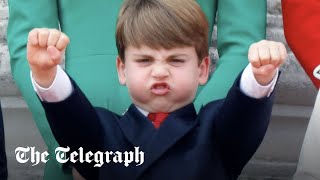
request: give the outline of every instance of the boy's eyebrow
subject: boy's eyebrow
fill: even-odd
[[[188,55],[184,54],[176,53],[178,54],[172,54],[168,56],[166,56],[166,59],[170,58],[183,57],[188,57]],[[144,54],[131,54],[134,56],[144,58],[153,59],[154,57],[152,55]]]
[[[169,58],[182,57],[188,57],[188,55],[184,54],[173,54],[169,56]]]
[[[145,58],[154,58],[150,55],[144,54],[132,54],[132,56],[140,57]]]

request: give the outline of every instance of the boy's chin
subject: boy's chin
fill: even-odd
[[[143,104],[139,103],[133,103],[137,106],[148,112],[153,113],[157,113],[161,112],[168,113],[173,111],[172,108],[174,108],[167,103],[156,102],[156,103],[154,102],[152,103]]]
[[[161,112],[166,113],[170,113],[183,107],[191,102],[184,101],[182,102],[178,102],[171,99],[170,101],[168,98],[156,98],[158,99],[154,99],[144,102],[136,102],[138,101],[133,102],[135,105],[139,107],[148,112],[153,113],[159,113]]]
[[[169,113],[181,108],[184,105],[172,104],[171,104],[167,102],[162,102],[164,103],[154,103],[151,107],[150,111],[155,113],[160,112]]]
[[[158,106],[154,106],[149,110],[152,112],[156,113],[160,112],[169,113],[173,111],[170,107],[167,106],[169,105],[156,105]]]

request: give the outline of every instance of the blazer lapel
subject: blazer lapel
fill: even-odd
[[[140,147],[140,150],[144,152],[145,155],[143,164],[137,167],[135,175],[136,175],[136,179],[142,175],[145,170],[153,164],[156,160],[179,140],[194,127],[197,123],[197,116],[193,103],[186,106],[169,114],[167,118],[162,124],[159,129],[156,129],[150,121],[133,105],[131,105],[125,114],[118,121],[123,133],[126,138],[132,145],[136,147]]]
[[[133,146],[138,147],[138,145],[143,152],[144,150],[151,141],[151,137],[155,134],[156,130],[153,126],[151,122],[132,104],[124,115],[118,121],[118,122],[123,133],[127,139]]]
[[[167,151],[171,147],[186,134],[196,126],[197,122],[197,115],[195,110],[193,104],[190,104],[174,112],[170,113],[166,120],[163,123],[158,130],[155,131],[153,136],[151,136],[151,141],[149,138],[149,142],[144,150],[145,154],[145,159],[144,163],[139,168],[137,176],[137,179],[142,175],[148,167],[149,167]],[[153,130],[154,129],[152,125]]]

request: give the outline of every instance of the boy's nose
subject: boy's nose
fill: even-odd
[[[153,68],[151,73],[152,77],[156,78],[160,78],[161,79],[166,77],[169,76],[169,72],[167,68],[163,65],[159,65],[161,66],[157,66],[153,67]]]

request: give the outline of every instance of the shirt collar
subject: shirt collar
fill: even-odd
[[[146,111],[139,107],[135,105],[135,106],[146,118],[148,116],[149,112]]]

